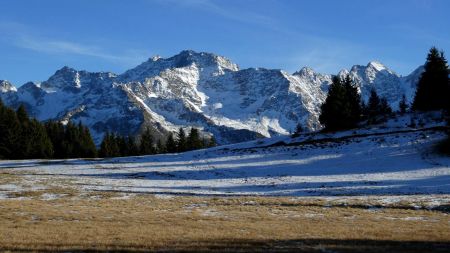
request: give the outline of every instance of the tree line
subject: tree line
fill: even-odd
[[[371,91],[367,105],[361,100],[361,96],[349,75],[342,78],[337,76],[333,77],[326,100],[322,105],[319,120],[324,127],[324,131],[336,131],[349,129],[358,127],[363,121],[367,124],[376,124],[384,121],[394,113],[385,98],[380,98],[375,90]],[[414,111],[427,111],[442,110],[450,112],[450,86],[448,65],[443,52],[439,52],[434,46],[428,54],[425,69],[420,78],[411,108]],[[399,113],[403,114],[410,108],[404,95],[399,104]]]
[[[97,157],[97,151],[88,128],[80,124],[76,125],[70,122],[66,126],[59,122],[51,121],[44,123],[29,117],[25,108],[22,104],[16,111],[4,105],[0,99],[0,158],[5,159],[34,159],[90,157]]]
[[[48,159],[85,158],[106,157],[129,156],[181,152],[216,146],[216,142],[214,137],[202,137],[198,129],[192,127],[187,135],[181,127],[176,136],[170,133],[164,141],[160,139],[156,141],[153,134],[148,127],[140,137],[138,142],[136,137],[130,136],[121,136],[107,131],[98,150],[93,140],[88,127],[84,126],[81,122],[77,124],[70,122],[64,125],[60,122],[54,121],[41,122],[34,118],[31,118],[22,104],[16,111],[4,105],[0,99],[0,159]]]
[[[126,137],[107,132],[104,137],[100,146],[99,155],[101,157],[111,157],[126,156],[147,155],[169,153],[182,152],[205,148],[216,146],[216,142],[214,137],[201,137],[199,130],[196,128],[192,127],[187,135],[183,128],[180,127],[175,137],[172,133],[168,134],[164,141],[160,139],[156,141],[150,128],[147,128],[140,137],[140,141],[138,143],[132,135]]]

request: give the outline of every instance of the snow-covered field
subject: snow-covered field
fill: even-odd
[[[431,206],[450,202],[450,158],[437,154],[434,150],[435,145],[446,137],[443,131],[438,129],[428,129],[414,132],[381,134],[381,129],[372,136],[343,138],[335,141],[310,141],[312,137],[302,137],[295,139],[288,137],[275,138],[184,153],[98,160],[71,160],[49,161],[36,160],[18,161],[0,161],[0,171],[20,176],[20,181],[4,182],[0,181],[0,198],[11,198],[11,193],[36,189],[43,189],[50,186],[72,187],[82,191],[111,191],[130,195],[142,193],[153,193],[159,196],[182,195],[212,196],[235,195],[292,196],[316,196],[331,198],[350,196],[354,198],[383,198],[383,201],[400,201],[414,197],[421,201],[429,201]],[[283,145],[279,143],[300,142],[309,140],[308,144]],[[46,196],[54,199],[58,196]],[[339,137],[346,136],[341,133]],[[313,137],[319,139],[320,135]]]

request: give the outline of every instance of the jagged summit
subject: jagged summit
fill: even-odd
[[[373,68],[378,71],[381,71],[389,69],[384,65],[378,61],[372,61],[367,64],[367,68]]]
[[[63,67],[55,72],[55,75],[61,73],[73,73],[78,71],[76,70],[75,69],[68,66],[63,66]]]
[[[239,67],[228,59],[227,58],[210,53],[202,52],[198,52],[191,50],[184,50],[178,54],[168,58],[163,58],[159,56],[155,56],[144,62],[135,68],[129,70],[118,77],[122,82],[137,81],[135,80],[143,81],[148,78],[151,78],[158,75],[165,70],[170,69],[176,69],[187,68],[195,65],[195,67],[205,71],[212,72],[209,74],[220,75],[230,71],[238,71]]]
[[[20,104],[25,104],[33,116],[41,120],[49,119],[81,121],[90,128],[96,142],[100,142],[104,132],[109,131],[124,135],[134,135],[149,126],[159,135],[177,131],[179,127],[187,128],[193,126],[201,129],[204,134],[213,134],[219,143],[229,143],[250,140],[263,136],[283,135],[293,131],[298,122],[310,130],[321,129],[319,122],[320,107],[325,99],[332,80],[332,75],[318,73],[307,66],[292,74],[279,69],[249,68],[240,70],[237,64],[222,56],[210,53],[185,50],[176,55],[166,58],[155,56],[120,75],[107,72],[97,72],[79,71],[66,66],[60,69],[46,81],[39,83],[30,83],[21,87],[18,92],[7,80],[0,83],[0,96],[5,103],[16,107]],[[374,89],[395,108],[403,95],[407,96],[408,101],[412,101],[413,90],[423,69],[419,69],[406,77],[400,77],[381,63],[374,61],[364,65],[355,65],[350,70],[343,70],[338,73],[342,76],[349,74],[358,86],[364,100],[367,100],[371,89]]]
[[[304,67],[302,68],[298,71],[294,72],[293,75],[306,76],[312,76],[317,73],[311,68],[309,67]]]
[[[4,92],[2,93],[13,91],[17,91],[16,87],[9,82],[10,81],[4,80],[0,80],[0,92]]]

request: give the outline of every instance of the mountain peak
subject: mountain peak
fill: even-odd
[[[75,69],[67,66],[65,66],[60,69],[56,71],[54,75],[62,75],[73,74],[77,72]]]
[[[42,88],[48,92],[50,91],[52,92],[56,90],[57,89],[68,89],[79,88],[81,87],[80,78],[80,73],[76,70],[67,66],[64,66],[64,67],[56,71],[54,75],[52,76],[46,81],[41,84],[41,88]]]
[[[152,57],[147,61],[132,69],[128,70],[119,76],[119,80],[123,82],[136,81],[141,81],[158,75],[162,72],[167,70],[185,68],[195,64],[200,71],[207,70],[208,75],[220,75],[228,71],[238,71],[239,67],[228,59],[224,57],[216,55],[212,53],[202,52],[197,52],[193,50],[184,50],[179,53],[169,58],[163,58],[157,55]]]
[[[369,68],[372,68],[378,71],[387,70],[388,68],[384,65],[378,61],[372,61],[367,64],[368,69]]]
[[[159,55],[155,55],[151,57],[150,60],[154,62],[155,62],[161,59],[162,57]]]
[[[16,87],[12,85],[9,81],[5,80],[0,80],[0,92],[4,93],[6,92],[13,91],[17,91]]]
[[[293,74],[293,75],[306,76],[314,76],[312,75],[316,74],[314,70],[312,68],[308,67],[304,67],[302,68],[298,71]]]

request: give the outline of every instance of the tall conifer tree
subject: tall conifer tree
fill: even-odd
[[[320,123],[324,125],[326,131],[333,131],[347,129],[356,127],[361,118],[362,112],[361,99],[356,87],[348,76],[343,80],[336,76],[335,76],[331,85],[325,102],[321,107],[321,114],[319,118]]]
[[[412,106],[413,110],[425,111],[446,109],[448,105],[450,92],[449,81],[448,74],[449,76],[447,61],[444,56],[444,52],[439,52],[436,47],[432,47],[429,52],[425,65],[425,70],[420,77],[415,96]]]
[[[187,150],[186,135],[183,129],[183,128],[180,127],[177,136],[177,151],[179,152],[183,152]]]
[[[146,128],[146,129],[142,135],[141,137],[140,144],[140,154],[143,155],[155,154],[156,153],[156,149],[155,149],[153,136],[151,132],[150,128]]]

